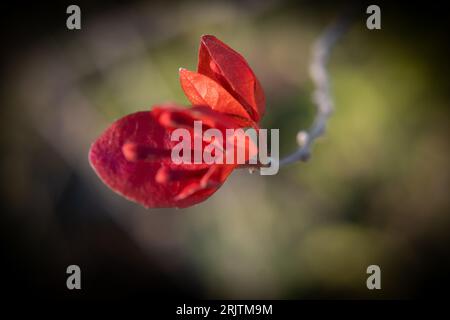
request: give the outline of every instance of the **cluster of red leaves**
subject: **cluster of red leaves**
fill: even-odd
[[[213,36],[207,35],[201,37],[197,73],[180,68],[180,83],[187,97],[193,105],[190,109],[174,105],[164,105],[154,106],[151,111],[141,111],[126,116],[116,121],[92,144],[89,155],[90,163],[102,181],[113,190],[121,195],[146,207],[187,207],[205,200],[219,188],[237,165],[233,164],[174,164],[171,159],[171,150],[174,145],[170,138],[174,129],[183,128],[190,130],[192,137],[194,121],[202,120],[202,129],[214,128],[220,130],[225,137],[225,129],[251,127],[258,128],[265,109],[265,98],[261,85],[246,61],[241,55]]]

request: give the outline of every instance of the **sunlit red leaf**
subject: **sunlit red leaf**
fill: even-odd
[[[224,43],[219,40],[215,37],[210,35],[205,35],[201,37],[201,41],[199,53],[198,72],[214,80],[220,84],[234,97],[240,102],[254,121],[258,122],[264,114],[265,108],[265,97],[261,85],[250,67],[244,57]]]
[[[242,126],[252,126],[253,122],[248,113],[240,102],[239,102],[217,82],[204,75],[181,68],[179,72],[180,74],[180,83],[189,101],[194,105],[203,105],[211,107],[214,110],[236,117],[237,121],[240,121]]]

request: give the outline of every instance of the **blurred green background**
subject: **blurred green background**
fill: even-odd
[[[263,127],[280,129],[281,155],[296,148],[295,135],[301,129],[308,129],[314,116],[308,67],[312,43],[347,5],[343,3],[228,1],[81,4],[82,30],[65,30],[65,5],[51,6],[10,16],[9,54],[4,67],[1,116],[2,260],[11,294],[65,296],[65,269],[70,263],[81,266],[83,290],[79,297],[127,297],[140,294],[162,297],[235,298],[405,298],[435,295],[448,283],[449,203],[449,117],[448,64],[446,24],[442,8],[382,5],[382,30],[372,32],[365,27],[365,5],[357,5],[354,24],[334,48],[329,66],[336,109],[325,136],[316,143],[310,161],[282,168],[277,176],[261,176],[242,170],[234,172],[221,189],[204,203],[185,210],[165,209],[147,210],[116,195],[101,183],[86,160],[91,142],[115,119],[162,102],[188,103],[178,82],[178,67],[195,70],[200,35],[213,34],[244,55],[261,81],[268,100]],[[371,263],[382,267],[382,291],[369,291],[366,287],[366,269]]]

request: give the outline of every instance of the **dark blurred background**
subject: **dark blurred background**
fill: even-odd
[[[1,252],[2,288],[12,297],[32,297],[66,299],[97,299],[143,297],[248,298],[409,298],[442,296],[449,283],[449,147],[448,14],[443,6],[429,2],[421,4],[376,2],[381,8],[382,30],[370,31],[365,27],[367,3],[338,1],[238,1],[144,2],[77,2],[82,11],[82,30],[66,30],[67,3],[18,2],[2,5],[1,148]],[[356,12],[353,25],[333,51],[329,65],[336,108],[325,137],[316,144],[311,161],[282,168],[277,176],[250,175],[246,170],[235,172],[215,195],[203,203],[185,210],[164,209],[147,210],[116,195],[102,184],[88,164],[87,155],[91,143],[115,118],[166,101],[188,104],[178,83],[178,67],[195,69],[200,35],[212,33],[245,56],[265,88],[268,104],[263,126],[280,129],[282,155],[294,149],[296,132],[309,126],[314,115],[308,69],[311,46],[322,30],[349,6]],[[82,291],[66,290],[66,266],[77,263],[82,269]],[[366,287],[366,267],[372,263],[382,267],[382,290],[369,291]]]

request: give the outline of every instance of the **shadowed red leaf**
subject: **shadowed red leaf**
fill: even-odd
[[[203,201],[211,195],[218,189],[235,167],[234,165],[181,164],[177,165],[172,162],[170,155],[170,151],[173,144],[170,140],[170,132],[181,125],[191,127],[194,120],[203,120],[206,125],[210,125],[225,130],[220,124],[237,127],[232,119],[207,108],[196,107],[189,109],[180,109],[172,107],[158,107],[150,111],[137,112],[126,116],[113,123],[91,146],[89,157],[91,165],[104,183],[121,195],[146,207],[187,207]]]

